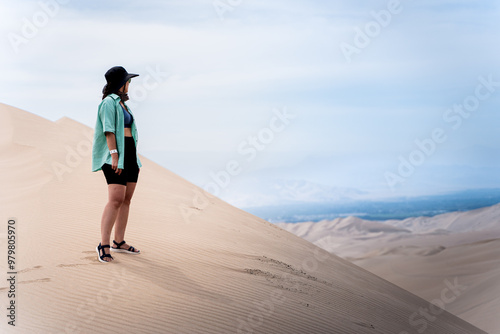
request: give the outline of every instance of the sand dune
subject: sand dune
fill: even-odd
[[[462,290],[458,299],[446,305],[446,310],[474,324],[490,333],[500,333],[500,321],[497,314],[500,309],[500,239],[492,239],[447,248],[440,252],[426,257],[410,254],[386,254],[382,257],[371,257],[363,260],[355,261],[355,263],[418,295],[427,300],[431,300],[440,295],[443,283],[447,279],[456,279]]]
[[[402,221],[372,222],[353,217],[344,218],[316,223],[309,222],[294,224],[281,223],[277,225],[290,231],[337,255],[341,256],[387,280],[429,301],[440,299],[448,283],[460,287],[459,297],[444,305],[446,310],[490,333],[500,333],[500,319],[497,315],[500,305],[500,230],[497,225],[500,214],[500,204],[491,207],[465,212],[455,212],[432,217],[411,218]]]
[[[403,220],[390,220],[385,222],[387,224],[402,228],[408,228],[415,232],[428,232],[437,229],[444,229],[449,231],[458,232],[498,229],[497,223],[500,219],[500,204],[492,206],[463,212],[455,212],[447,213],[431,217],[416,217]]]
[[[90,172],[90,154],[91,132],[89,128],[67,118],[53,122],[5,105],[0,105],[1,206],[2,230],[6,232],[7,218],[16,218],[17,247],[16,252],[16,327],[8,326],[6,316],[8,282],[0,283],[2,314],[1,333],[244,333],[417,333],[425,327],[425,333],[485,333],[451,314],[434,309],[439,315],[429,319],[421,313],[433,309],[428,302],[290,233],[204,193],[197,187],[144,157],[140,179],[132,205],[126,240],[141,250],[141,255],[116,254],[114,263],[104,265],[96,260],[95,248],[99,240],[99,221],[107,196],[103,175]],[[3,233],[1,250],[2,266],[6,275],[6,239]]]

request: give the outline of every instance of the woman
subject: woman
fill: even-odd
[[[104,209],[101,222],[101,241],[96,249],[99,262],[107,263],[115,259],[110,255],[110,251],[137,254],[141,252],[125,242],[124,238],[129,212],[130,202],[137,184],[139,170],[142,165],[136,152],[137,138],[137,131],[133,114],[124,102],[128,100],[128,88],[132,78],[138,76],[137,74],[129,74],[122,66],[117,66],[108,70],[105,75],[107,83],[103,89],[103,99],[99,106],[94,135],[92,159],[92,172],[102,170],[108,185],[108,202]],[[115,227],[114,234],[113,247],[110,247],[110,239],[113,226]]]

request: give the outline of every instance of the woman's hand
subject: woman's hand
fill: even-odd
[[[117,145],[116,140],[115,134],[111,132],[105,132],[106,139],[109,150],[116,150]],[[118,169],[118,165],[119,155],[118,153],[113,153],[111,154],[112,160],[111,168],[119,175],[121,174],[122,170],[123,169]]]
[[[112,160],[112,164],[111,166],[114,171],[115,169],[115,174],[116,172],[119,176],[123,170],[118,168],[118,159],[119,161],[118,153],[113,153],[112,155],[111,153]]]

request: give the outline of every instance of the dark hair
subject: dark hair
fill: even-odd
[[[110,91],[112,90],[107,86],[109,85],[105,85],[103,89],[103,95],[102,100],[103,100],[109,95],[114,93],[114,94],[118,95],[123,102],[128,101],[129,99],[128,94],[120,92],[119,91],[123,86],[118,89],[114,91]]]
[[[106,98],[109,95],[113,93],[108,86],[109,85],[105,85],[102,92],[103,92],[103,98],[102,96],[103,101],[105,97]]]

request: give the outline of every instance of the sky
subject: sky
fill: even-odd
[[[498,1],[446,0],[401,1],[233,0],[136,1],[4,0],[0,4],[0,63],[3,69],[0,84],[0,102],[23,109],[53,121],[66,116],[94,128],[106,70],[115,65],[124,66],[129,72],[141,74],[131,83],[129,104],[135,115],[139,133],[139,153],[235,205],[245,207],[257,202],[256,198],[271,191],[278,199],[283,188],[300,183],[323,193],[351,193],[355,190],[374,198],[420,195],[475,188],[500,187],[500,126],[499,7]]]

